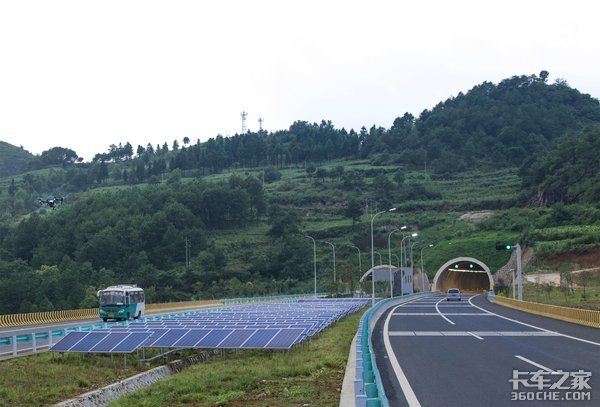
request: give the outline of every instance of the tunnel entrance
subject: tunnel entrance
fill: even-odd
[[[492,290],[493,288],[493,279],[488,266],[484,263],[474,258],[466,257],[460,257],[451,260],[444,264],[437,272],[433,281],[433,290],[437,290],[445,292],[450,288],[458,288],[462,291],[478,292]]]

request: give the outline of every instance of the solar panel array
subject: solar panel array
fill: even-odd
[[[89,332],[71,332],[49,350],[60,352],[102,353],[130,353],[142,347],[179,348],[223,348],[286,349],[313,336],[328,326],[347,315],[356,312],[369,303],[369,299],[306,299],[298,300],[250,304],[200,310],[186,315],[168,318],[158,317],[132,322],[126,326],[113,325],[109,328],[95,329]]]

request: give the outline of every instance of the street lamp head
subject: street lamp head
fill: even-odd
[[[405,225],[401,227],[400,226],[400,230],[404,230],[407,229],[407,226]]]
[[[433,247],[434,245],[433,244],[429,244],[428,247]]]
[[[418,235],[418,233],[412,233],[411,236],[413,237],[417,237]]]
[[[389,209],[388,212],[392,212],[396,211],[397,208],[394,207],[394,208]]]

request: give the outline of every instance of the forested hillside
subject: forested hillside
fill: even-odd
[[[244,134],[191,143],[189,139],[134,149],[130,143],[111,144],[107,152],[97,154],[92,162],[84,164],[70,148],[56,147],[23,162],[27,171],[0,178],[0,313],[21,312],[95,306],[95,290],[114,283],[135,283],[145,288],[150,302],[305,292],[312,291],[312,243],[303,235],[308,234],[318,240],[318,289],[331,292],[353,290],[358,279],[355,247],[362,251],[363,271],[370,260],[369,220],[376,211],[392,207],[399,208],[394,217],[383,215],[374,237],[383,262],[389,231],[402,224],[419,233],[418,251],[426,243],[435,243],[423,263],[429,274],[454,253],[484,258],[493,268],[505,264],[508,254],[494,251],[494,242],[522,240],[534,244],[550,239],[543,252],[550,256],[561,250],[585,250],[598,244],[595,229],[573,229],[573,225],[597,225],[600,221],[598,204],[598,160],[600,109],[598,101],[569,87],[563,80],[549,85],[544,71],[538,76],[515,76],[496,85],[486,82],[437,105],[416,118],[407,113],[397,118],[389,129],[377,128],[354,130],[336,129],[331,122],[311,123],[297,120],[288,130]],[[464,213],[478,210],[498,211],[494,217],[477,225],[456,220]],[[39,205],[39,199],[62,197],[65,203],[54,209]],[[337,266],[332,265],[330,248],[324,241],[336,244]],[[552,207],[555,202],[578,205]],[[337,272],[337,284],[333,284],[333,267]],[[12,168],[20,168],[11,157]],[[16,154],[18,147],[5,149]]]
[[[557,202],[568,203],[583,203],[594,204],[600,201],[600,125],[593,125],[578,131],[570,132],[559,138],[545,150],[541,151],[535,155],[522,166],[520,173],[531,199],[531,204],[547,206]]]
[[[13,175],[22,172],[28,168],[28,164],[35,159],[33,155],[21,148],[12,145],[2,141],[0,141],[0,178]]]

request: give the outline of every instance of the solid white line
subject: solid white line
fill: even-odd
[[[400,365],[397,357],[391,345],[389,337],[389,322],[395,309],[388,314],[384,326],[383,338],[386,350],[389,356],[389,360],[391,364],[409,406],[414,407],[419,407],[421,406]],[[400,307],[405,304],[400,304],[396,309]]]
[[[482,337],[475,334],[471,332],[467,331],[468,334],[480,340],[485,340]]]
[[[540,327],[529,324],[510,318],[491,312],[487,310],[472,303],[470,298],[469,303],[475,307],[485,312],[487,312],[501,318],[526,326],[537,329],[543,331],[559,335],[564,337],[598,346],[600,346],[600,343],[564,334],[555,331],[551,331]]]
[[[515,357],[524,361],[532,365],[547,371],[551,373],[556,374],[556,371],[537,363],[530,360],[522,356],[518,355],[514,355]]]
[[[440,316],[442,316],[445,320],[449,322],[450,324],[455,325],[455,323],[442,314],[440,310],[439,309],[438,304],[442,301],[444,301],[444,299],[440,299],[435,305],[436,310]]]
[[[395,315],[412,316],[437,316],[440,314],[431,312],[427,313],[423,312],[421,313],[417,312],[413,313],[407,312],[409,313],[399,313],[397,312],[393,314]],[[447,313],[444,315],[455,316],[493,316],[492,314],[486,313]]]

